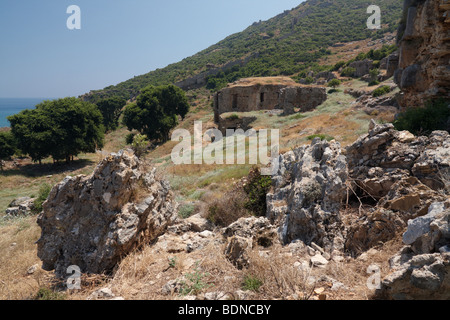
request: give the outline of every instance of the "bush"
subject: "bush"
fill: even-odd
[[[43,204],[47,199],[50,192],[52,188],[51,186],[47,184],[43,184],[40,188],[39,190],[39,194],[37,198],[34,202],[34,203],[32,211],[34,214],[38,214],[42,212],[43,208]]]
[[[330,141],[335,139],[334,137],[324,134],[313,134],[315,135],[311,135],[307,137],[307,139],[312,141],[313,140],[316,138],[320,138],[321,140],[325,140]]]
[[[138,134],[134,136],[133,141],[131,145],[131,147],[138,158],[142,156],[147,150],[149,142],[146,135],[144,135]]]
[[[213,201],[209,206],[207,220],[216,225],[222,227],[226,227],[232,223],[243,217],[250,216],[250,212],[245,208],[245,204],[247,200],[247,197],[244,190],[243,191],[242,186],[238,185],[232,190],[228,192],[222,197]]]
[[[328,82],[328,87],[336,88],[337,87],[341,85],[341,81],[337,79],[332,79],[332,80]]]
[[[373,97],[378,97],[386,94],[390,92],[390,87],[386,85],[384,86],[382,86],[374,90],[372,94]]]
[[[346,77],[354,77],[355,73],[356,73],[356,69],[351,67],[347,67],[342,71],[341,76]]]
[[[330,89],[328,92],[328,94],[330,94],[342,92],[342,90],[336,89],[332,88],[334,89]]]
[[[229,116],[225,119],[230,120],[238,120],[239,118],[239,116],[237,114],[233,114]]]
[[[449,100],[443,99],[438,99],[436,100],[427,102],[425,107],[412,108],[399,115],[397,119],[393,123],[397,130],[407,130],[416,135],[427,135],[436,130],[445,130],[450,132],[449,124],[450,118],[450,104]]]
[[[178,215],[182,218],[185,219],[191,217],[195,209],[195,206],[192,204],[185,204],[180,207]]]
[[[223,227],[225,227],[243,217],[247,217],[252,215],[259,216],[264,216],[266,213],[266,195],[270,188],[271,184],[271,176],[261,176],[260,169],[256,167],[252,169],[247,177],[236,184],[234,188],[219,199],[214,200],[209,206],[207,219],[214,224]]]
[[[181,296],[194,295],[198,294],[204,290],[212,286],[212,284],[209,284],[204,281],[204,278],[209,277],[209,274],[202,272],[197,261],[194,272],[185,274],[186,280],[181,281],[182,287],[180,293]]]
[[[263,281],[262,281],[256,277],[251,275],[246,275],[243,281],[242,285],[242,289],[251,291],[258,292],[260,288],[263,284]]]
[[[41,301],[50,300],[64,300],[66,299],[66,295],[63,293],[55,291],[52,290],[44,287],[43,287],[39,289],[34,298],[36,300],[43,300]]]
[[[134,133],[129,133],[128,135],[127,133],[125,140],[126,140],[126,144],[129,145],[131,145],[133,142],[135,135]]]
[[[305,78],[305,82],[306,84],[310,84],[314,83],[314,78],[313,78],[309,76]]]
[[[253,168],[250,172],[247,178],[247,182],[244,186],[244,191],[246,192],[248,199],[245,203],[245,207],[250,211],[257,216],[265,216],[267,207],[266,206],[266,197],[267,193],[271,187],[272,181],[270,176],[262,176],[260,172],[259,168]]]
[[[332,71],[337,71],[347,63],[345,61],[341,61],[337,63],[336,63],[331,70]]]

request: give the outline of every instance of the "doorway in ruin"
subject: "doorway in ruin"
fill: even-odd
[[[233,94],[232,99],[232,109],[234,109],[234,110],[238,109],[238,96],[237,94]]]

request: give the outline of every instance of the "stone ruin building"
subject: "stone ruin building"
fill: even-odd
[[[243,79],[231,84],[214,95],[214,119],[215,123],[219,124],[219,129],[223,132],[227,129],[234,129],[241,128],[245,130],[248,122],[245,117],[223,117],[224,114],[234,113],[249,112],[263,110],[282,110],[283,114],[287,115],[295,113],[296,111],[303,112],[311,111],[326,101],[327,97],[326,88],[319,86],[308,86],[299,84],[290,78],[284,77],[269,77],[265,78],[251,78]]]

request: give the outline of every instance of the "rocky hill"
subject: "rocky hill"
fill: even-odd
[[[397,30],[402,4],[400,0],[308,0],[292,10],[288,10],[269,20],[256,22],[240,33],[234,34],[202,51],[181,61],[101,90],[93,91],[83,96],[84,100],[92,100],[97,98],[118,95],[128,99],[135,97],[142,88],[150,84],[155,85],[177,83],[185,89],[192,89],[207,85],[208,79],[212,87],[221,87],[240,78],[260,76],[296,75],[309,70],[321,71],[317,63],[321,58],[325,58],[331,53],[329,46],[367,39],[380,40],[386,34]],[[365,24],[369,16],[366,11],[369,5],[379,5],[382,11],[383,27],[379,30],[368,30]]]
[[[296,299],[310,297],[322,298],[355,290],[348,287],[342,273],[331,275],[333,270],[351,265],[384,251],[386,244],[400,238],[404,243],[388,262],[392,268],[371,291],[374,298],[399,299],[448,299],[450,284],[450,204],[449,200],[450,136],[448,132],[436,131],[429,137],[416,137],[407,132],[396,131],[391,124],[379,125],[372,122],[369,132],[347,148],[342,148],[338,142],[315,139],[311,143],[280,156],[280,168],[272,178],[272,189],[267,195],[267,210],[262,217],[243,217],[223,228],[213,224],[199,214],[186,219],[176,218],[176,207],[167,184],[143,172],[139,160],[132,154],[122,151],[103,160],[89,177],[68,178],[54,187],[38,220],[42,233],[38,246],[38,254],[48,270],[56,269],[58,275],[64,277],[68,265],[76,264],[86,274],[112,274],[108,290],[119,295],[128,295],[119,285],[130,259],[153,259],[153,268],[142,275],[155,277],[147,289],[158,299],[218,299],[241,298]],[[252,289],[242,290],[236,278],[238,274],[247,274],[265,282],[264,294]],[[353,218],[348,210],[357,200],[360,204],[358,213]],[[137,187],[144,196],[142,200],[131,197]],[[297,274],[289,283],[279,283],[281,276],[286,282],[289,274]],[[273,271],[269,279],[260,268]],[[94,291],[92,298],[97,298],[102,291]],[[145,253],[133,251],[137,247],[142,247]],[[133,286],[140,286],[141,280],[135,279]],[[274,266],[280,259],[284,261],[282,266]],[[278,291],[271,291],[278,282]]]
[[[362,53],[354,47],[388,39],[383,31],[366,31],[378,39],[368,40],[366,32],[333,35],[330,29],[316,24],[317,33],[309,33],[305,47],[319,50],[323,45],[334,53],[314,56],[321,65],[327,65],[327,57],[335,63],[343,56],[351,59],[332,72],[313,65],[296,71],[323,85],[332,79],[340,79],[341,85],[326,92],[326,101],[313,110],[283,115],[272,109],[247,112],[254,119],[253,128],[275,128],[281,130],[279,168],[272,177],[262,177],[257,169],[246,166],[192,165],[173,166],[170,155],[174,142],[162,144],[140,159],[121,142],[129,132],[124,127],[108,135],[108,154],[89,155],[91,165],[54,172],[54,176],[41,173],[24,178],[15,163],[8,163],[0,182],[23,197],[42,181],[54,181],[38,217],[25,217],[35,204],[33,199],[23,198],[11,203],[8,216],[1,220],[0,247],[0,298],[55,298],[100,300],[123,299],[246,300],[259,299],[304,300],[399,299],[450,299],[450,134],[446,131],[434,131],[425,136],[397,130],[391,122],[400,110],[398,103],[416,104],[428,98],[448,95],[445,68],[441,58],[446,57],[445,35],[429,34],[431,22],[448,31],[443,9],[448,10],[445,1],[405,1],[405,33],[400,27],[400,52],[391,53],[378,62],[374,57],[380,52],[364,52],[360,59],[353,59]],[[143,84],[183,81],[188,85],[205,85],[231,61],[229,75],[261,74],[269,54],[274,52],[275,74],[281,72],[283,60],[289,63],[299,58],[283,51],[297,41],[297,31],[306,30],[308,23],[318,18],[328,19],[325,12],[339,12],[342,18],[366,8],[362,1],[334,1],[318,0],[308,2],[267,22],[256,23],[247,30],[183,62],[104,91],[90,94],[135,94]],[[191,130],[195,121],[204,121],[207,128],[215,127],[211,91],[197,88],[189,95],[193,108],[178,127]],[[255,38],[266,40],[267,47],[257,47],[258,54],[246,56],[240,49],[241,41],[250,47]],[[66,290],[71,267],[79,267],[80,289]],[[377,85],[369,85],[371,68],[379,62]],[[258,80],[292,83],[292,78],[267,77]],[[408,41],[419,41],[409,56]],[[382,5],[392,5],[395,13],[398,2],[383,1]],[[234,83],[254,85],[255,78]],[[352,68],[352,75],[342,75],[347,67]],[[260,102],[262,97],[258,91],[254,98]],[[402,91],[392,80],[394,74]],[[351,39],[363,40],[348,44]],[[196,68],[182,69],[191,64]],[[419,46],[429,40],[429,46]],[[382,88],[381,96],[374,94]]]

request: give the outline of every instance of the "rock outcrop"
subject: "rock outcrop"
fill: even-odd
[[[368,199],[376,203],[372,210],[368,211],[349,228],[345,248],[351,252],[358,254],[388,240],[393,239],[406,228],[408,220],[425,215],[433,202],[445,200],[445,195],[441,192],[446,186],[450,177],[450,166],[448,162],[450,158],[450,135],[444,131],[435,131],[428,137],[417,137],[406,131],[396,131],[391,124],[378,125],[372,121],[367,135],[362,136],[352,145],[347,148],[346,155],[348,160],[350,180],[352,184],[352,189],[359,197]]]
[[[225,255],[229,261],[239,269],[242,269],[249,266],[249,252],[253,249],[259,247],[268,248],[274,245],[278,240],[276,228],[272,225],[268,219],[264,217],[252,217],[248,218],[242,218],[222,230],[222,234],[226,241]]]
[[[362,61],[355,61],[350,64],[349,67],[355,69],[353,76],[359,78],[365,75],[369,74],[370,70],[374,68],[373,65],[373,61],[368,59],[366,59]]]
[[[43,212],[38,218],[38,225],[43,229],[38,243],[38,256],[42,261],[44,270],[54,270],[57,275],[62,277],[66,275],[66,269],[72,265],[78,266],[83,273],[99,273],[110,272],[125,255],[142,243],[147,243],[163,233],[166,229],[177,217],[177,207],[168,183],[157,178],[154,170],[145,174],[143,165],[133,153],[121,150],[118,154],[111,154],[101,162],[90,176],[67,177],[60,183],[53,187],[47,200],[43,205]]]
[[[372,197],[378,199],[387,195],[394,183],[406,177],[413,175],[417,177],[421,182],[435,190],[444,187],[443,174],[448,174],[450,153],[450,135],[444,131],[435,131],[428,137],[423,136],[417,137],[407,131],[396,131],[392,124],[377,125],[373,120],[368,134],[362,136],[353,144],[347,148],[346,153],[349,163],[350,175],[357,186]]]
[[[427,215],[409,221],[407,230],[403,236],[404,243],[407,244],[398,254],[390,259],[390,263],[392,271],[382,282],[380,287],[376,292],[376,297],[382,299],[405,300],[427,300],[431,299],[450,300],[450,201],[444,202],[437,202],[431,205]]]
[[[347,163],[345,156],[341,154],[340,144],[336,142],[321,141],[319,137],[312,141],[311,146],[304,146],[280,156],[280,164],[278,172],[273,178],[273,192],[267,193],[267,217],[273,221],[278,221],[282,240],[286,244],[298,239],[309,245],[314,242],[331,254],[335,250],[342,250],[344,246],[343,226],[339,213],[341,202],[346,196],[347,192],[346,182],[348,174]]]
[[[449,64],[450,54],[450,46],[448,40],[450,36],[450,21],[448,17],[450,13],[448,1],[432,0],[405,0],[404,9],[404,21],[399,30],[399,68],[396,72],[395,79],[405,95],[401,103],[403,107],[419,106],[424,104],[429,98],[444,97],[449,98],[450,78],[450,68]]]
[[[354,254],[358,254],[400,236],[406,227],[409,221],[422,216],[426,214],[432,203],[436,201],[442,201],[447,198],[440,193],[431,189],[422,183],[415,177],[409,177],[401,180],[393,184],[387,195],[381,199],[373,210],[366,213],[359,219],[353,222],[348,231],[345,245],[347,250]]]
[[[29,197],[21,197],[11,202],[5,212],[6,213],[6,217],[10,217],[25,216],[30,214],[34,207],[34,205],[35,199],[33,199]]]

